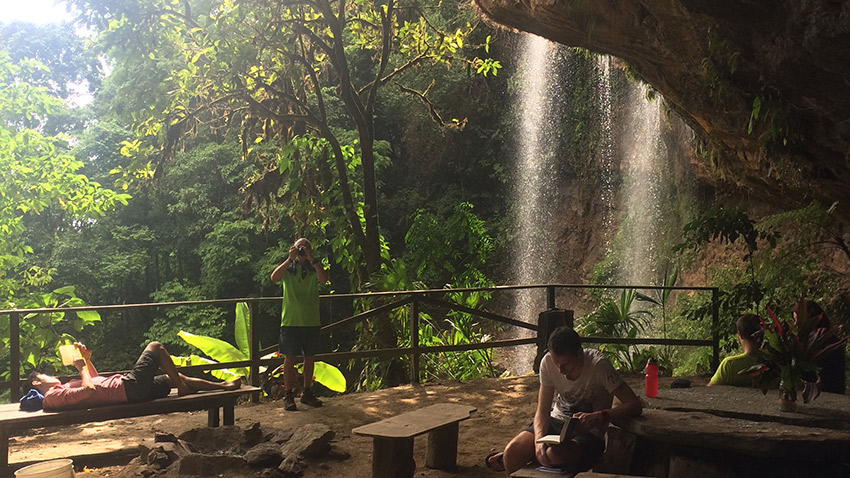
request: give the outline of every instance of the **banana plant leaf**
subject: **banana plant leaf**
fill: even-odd
[[[181,330],[178,335],[183,340],[199,349],[214,361],[220,363],[232,362],[248,360],[247,356],[234,346],[222,340],[206,336],[199,336]],[[238,374],[245,377],[249,377],[249,371],[248,367],[239,367],[234,371]]]
[[[331,390],[340,393],[345,393],[347,385],[345,377],[338,368],[334,366],[321,361],[316,361],[314,364],[314,380]],[[299,373],[303,373],[303,363],[299,363],[296,367]]]
[[[181,366],[203,365],[210,364],[215,364],[219,363],[207,358],[192,354],[187,357],[185,356],[172,356],[172,360],[176,365]],[[214,369],[209,371],[210,374],[219,379],[225,381],[230,381],[245,376],[233,369]]]
[[[249,356],[250,352],[248,333],[249,325],[249,309],[246,302],[240,302],[236,304],[235,315],[235,339],[237,348],[246,356]]]

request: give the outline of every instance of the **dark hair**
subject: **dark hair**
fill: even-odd
[[[575,355],[581,352],[582,348],[581,340],[577,333],[571,328],[567,326],[560,326],[554,330],[550,336],[548,343],[548,348],[551,353],[558,355]]]
[[[815,318],[819,316],[818,327],[830,327],[830,322],[820,305],[813,301],[809,300],[800,300],[795,306],[793,310],[793,314],[798,314],[798,310],[802,302],[805,307],[809,318]]]
[[[737,331],[740,336],[745,339],[761,345],[763,338],[761,326],[761,321],[757,315],[749,313],[743,314],[737,319]]]

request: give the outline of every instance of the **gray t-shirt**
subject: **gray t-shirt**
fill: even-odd
[[[550,415],[554,418],[563,420],[575,413],[580,412],[588,413],[610,408],[613,401],[613,392],[623,383],[623,379],[613,367],[610,361],[598,350],[583,349],[584,361],[580,376],[574,381],[567,379],[559,370],[549,352],[543,357],[540,367],[540,385],[553,387],[558,395]],[[599,436],[604,436],[606,429],[593,429],[593,433]]]

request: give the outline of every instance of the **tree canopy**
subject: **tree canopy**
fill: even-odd
[[[214,134],[228,128],[238,130],[244,158],[254,157],[266,167],[244,187],[246,194],[259,206],[285,201],[299,233],[336,231],[331,244],[346,268],[366,280],[389,257],[379,229],[377,168],[382,158],[374,121],[379,90],[391,85],[425,105],[432,118],[444,128],[462,128],[465,120],[444,120],[429,97],[430,81],[411,73],[422,68],[465,66],[484,74],[498,72],[499,62],[477,56],[486,46],[466,44],[477,26],[471,12],[423,5],[402,6],[398,2],[332,1],[210,1],[74,0],[87,25],[102,32],[99,44],[116,63],[115,73],[126,80],[116,98],[133,89],[135,99],[110,106],[133,119],[138,137],[127,144],[126,153],[153,162],[159,170],[184,143],[187,134],[203,131]],[[140,87],[147,101],[138,103]],[[312,207],[320,214],[301,214]]]

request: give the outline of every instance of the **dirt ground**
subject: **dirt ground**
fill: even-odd
[[[262,401],[258,404],[244,403],[236,407],[236,425],[245,428],[258,421],[262,426],[281,429],[294,428],[312,423],[326,424],[336,433],[332,445],[337,450],[350,454],[350,458],[339,462],[331,459],[308,462],[303,477],[308,478],[341,477],[370,477],[371,471],[372,439],[350,433],[353,428],[432,404],[444,402],[460,403],[477,407],[471,418],[460,423],[459,432],[458,469],[453,472],[428,469],[423,465],[427,440],[423,435],[414,440],[414,457],[417,463],[415,478],[463,477],[468,478],[497,476],[484,467],[484,458],[489,452],[502,449],[506,442],[529,423],[535,410],[538,379],[535,374],[516,377],[476,380],[462,383],[448,382],[410,386],[324,398],[324,407],[313,409],[301,404],[296,412],[284,412],[281,401]],[[178,435],[187,430],[206,426],[206,411],[135,418],[71,426],[36,429],[26,436],[13,436],[10,440],[10,460],[13,470],[25,464],[59,458],[73,458],[78,477],[137,477],[138,469],[128,464],[138,453],[138,444],[160,432]],[[642,378],[628,375],[626,379],[639,395],[642,390]],[[220,474],[224,478],[237,478],[237,475]],[[157,473],[156,477],[174,478]]]
[[[458,470],[451,472],[428,469],[423,465],[427,440],[423,435],[415,440],[416,477],[474,477],[495,476],[483,466],[483,459],[492,450],[501,449],[509,438],[530,421],[536,404],[537,376],[529,375],[518,377],[476,380],[463,383],[447,383],[406,386],[372,392],[356,393],[324,398],[324,407],[314,409],[300,404],[297,412],[284,412],[280,401],[239,404],[236,409],[236,425],[244,428],[255,422],[274,428],[294,428],[311,423],[327,424],[335,433],[334,448],[352,455],[345,461],[326,460],[308,463],[303,477],[369,477],[371,473],[371,438],[351,434],[353,428],[435,403],[454,402],[478,407],[471,418],[460,423],[459,432]],[[137,471],[127,464],[132,457],[137,456],[136,448],[143,439],[152,439],[156,432],[179,434],[185,430],[206,426],[206,412],[195,412],[126,419],[80,425],[37,429],[27,436],[15,436],[10,438],[10,462],[20,464],[68,457],[73,458],[78,477],[112,477],[135,476]]]

